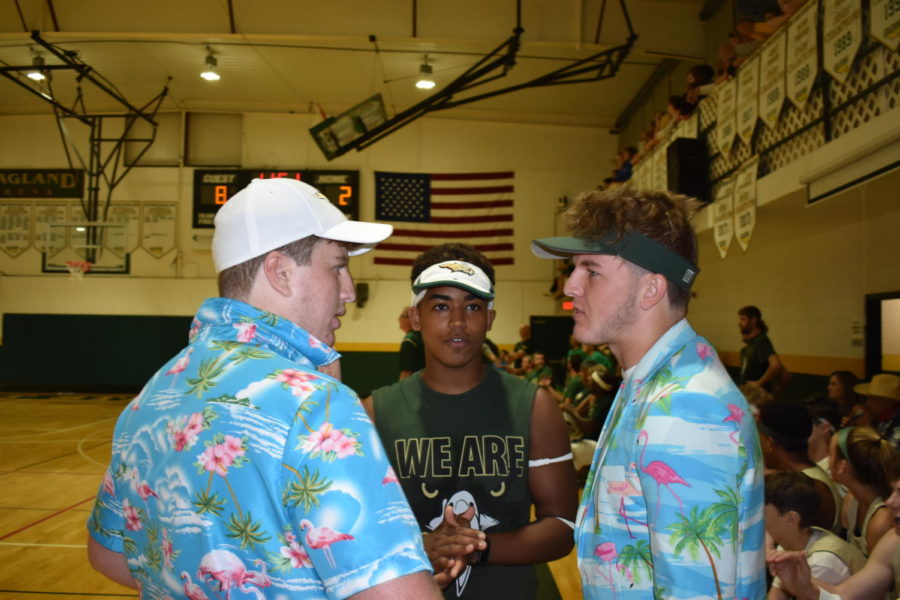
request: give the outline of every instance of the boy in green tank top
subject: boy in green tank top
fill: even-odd
[[[546,566],[539,564],[565,556],[573,546],[572,528],[577,504],[577,492],[567,432],[555,399],[544,389],[486,365],[481,357],[482,344],[493,321],[494,274],[492,265],[473,247],[462,244],[443,244],[420,255],[412,268],[413,298],[410,320],[414,329],[421,332],[425,348],[425,369],[403,380],[376,391],[363,402],[382,439],[390,462],[423,531],[426,550],[447,598],[519,598],[559,597]]]
[[[889,590],[893,590],[891,597],[897,597],[900,586],[900,461],[896,455],[884,468],[891,481],[892,492],[886,502],[894,518],[895,527],[883,535],[872,551],[863,568],[839,584],[832,585],[818,579],[814,579],[804,551],[777,550],[769,552],[767,560],[771,573],[780,579],[783,587],[799,600],[866,600],[884,597]],[[769,482],[767,477],[767,500]]]

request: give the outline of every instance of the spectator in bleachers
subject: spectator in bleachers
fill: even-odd
[[[764,405],[761,409],[758,425],[761,446],[766,468],[773,470],[789,470],[801,472],[816,481],[815,486],[820,497],[820,508],[809,523],[835,532],[839,531],[841,499],[840,493],[833,481],[825,472],[811,461],[807,453],[808,447],[808,439],[812,430],[812,423],[808,412],[802,402],[790,400],[775,400]]]
[[[837,585],[862,568],[866,561],[865,556],[857,548],[830,531],[814,526],[810,523],[819,510],[820,498],[813,479],[802,473],[794,471],[778,471],[767,475],[765,479],[765,520],[766,530],[780,550],[804,551],[807,562],[814,577],[831,585]],[[791,596],[782,589],[782,582],[776,577],[773,582],[767,600],[788,600]]]
[[[828,397],[822,396],[815,396],[804,401],[812,419],[812,432],[808,441],[808,453],[811,460],[830,475],[830,447],[832,435],[841,427],[841,408],[838,402]],[[847,490],[841,490],[842,496]]]
[[[900,376],[887,373],[874,375],[870,383],[857,384],[853,389],[857,393],[866,397],[864,407],[870,419],[870,425],[896,449],[900,449]]]
[[[758,384],[752,383],[745,383],[739,386],[740,391],[747,401],[756,421],[758,422],[761,408],[766,404],[772,401],[774,398],[771,393]]]
[[[891,484],[891,493],[886,502],[893,518],[892,527],[881,537],[862,569],[835,587],[822,581],[814,581],[804,551],[772,551],[767,558],[770,571],[781,579],[784,588],[800,600],[868,600],[885,598],[893,585],[894,593],[891,597],[895,597],[900,585],[900,566],[896,558],[900,552],[900,463],[895,455],[884,470]]]
[[[856,545],[867,557],[880,537],[894,525],[893,517],[884,500],[890,493],[889,477],[885,471],[895,458],[896,452],[890,444],[879,436],[875,430],[869,427],[848,427],[840,430],[833,436],[830,451],[831,471],[834,481],[845,486],[849,490],[844,499],[842,513],[842,525],[846,532],[847,540]]]
[[[552,380],[553,370],[551,366],[546,363],[546,359],[543,352],[535,352],[531,355],[532,365],[532,370],[525,375],[525,380],[538,386],[543,379]]]
[[[714,88],[715,70],[710,64],[700,64],[692,67],[687,74],[687,88],[685,96],[687,102],[695,106],[699,103],[699,101],[711,93]]]
[[[868,425],[868,420],[864,412],[865,397],[855,392],[854,387],[859,383],[859,379],[854,373],[844,370],[839,370],[831,373],[826,390],[828,398],[837,402],[840,408],[842,418],[847,418],[843,425]]]

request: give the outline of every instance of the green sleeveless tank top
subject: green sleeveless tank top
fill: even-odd
[[[532,500],[528,488],[528,462],[530,451],[530,419],[537,386],[495,369],[486,369],[485,377],[475,388],[458,395],[441,394],[425,386],[420,372],[372,393],[375,423],[396,475],[423,531],[428,531],[440,525],[445,505],[454,503],[457,514],[473,503],[477,510],[471,525],[489,533],[519,529],[529,523]],[[472,567],[444,592],[445,598],[534,598],[537,585],[534,568],[486,565]]]

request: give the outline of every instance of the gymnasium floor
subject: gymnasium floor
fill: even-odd
[[[109,457],[111,434],[118,414],[130,399],[130,395],[94,395],[82,394],[0,393],[0,501],[0,600],[57,600],[64,598],[83,600],[102,600],[137,597],[135,592],[112,582],[92,570],[88,564],[85,551],[86,521]],[[550,565],[565,600],[582,598],[573,553]]]

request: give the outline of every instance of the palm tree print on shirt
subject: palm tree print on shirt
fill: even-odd
[[[680,557],[686,550],[692,560],[698,560],[700,550],[702,549],[709,563],[715,583],[718,600],[722,600],[722,592],[713,555],[717,558],[721,557],[719,549],[723,542],[721,536],[724,529],[718,519],[713,505],[698,513],[699,507],[693,506],[688,517],[682,514],[677,515],[679,521],[670,525],[673,541],[677,540],[673,552]]]

